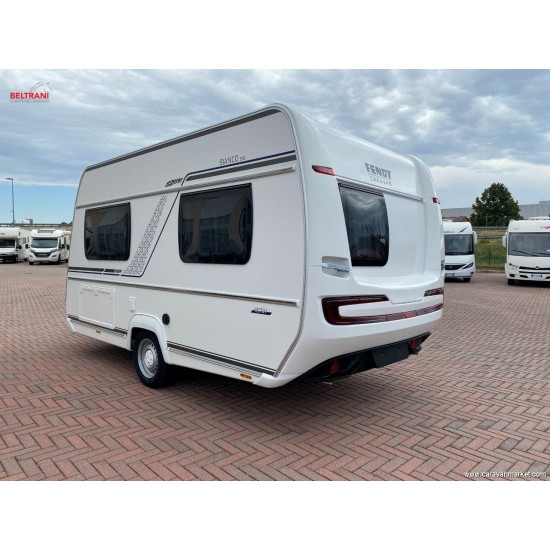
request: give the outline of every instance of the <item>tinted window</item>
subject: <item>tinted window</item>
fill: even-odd
[[[345,219],[351,257],[352,265],[357,266],[382,266],[387,263],[389,246],[389,231],[387,214],[384,196],[343,185],[340,185],[340,192]]]
[[[251,184],[242,186],[182,195],[180,199],[179,218],[179,242],[180,256],[183,262],[202,263],[241,264],[247,263],[250,257],[252,241],[252,195]]]
[[[128,260],[130,251],[130,206],[128,202],[127,204],[87,210],[85,216],[85,255],[87,259],[96,260]]]

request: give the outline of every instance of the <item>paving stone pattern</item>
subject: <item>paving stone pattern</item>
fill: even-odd
[[[502,274],[478,273],[470,283],[452,282],[446,283],[444,317],[418,356],[380,370],[363,373],[330,385],[298,383],[272,390],[179,368],[171,385],[158,391],[147,388],[138,381],[129,352],[68,332],[64,307],[66,267],[19,264],[0,264],[0,480],[465,480],[470,472],[502,478],[502,473],[529,472],[550,480],[550,286],[508,286]]]

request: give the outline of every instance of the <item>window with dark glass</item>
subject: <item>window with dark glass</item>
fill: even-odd
[[[180,256],[183,262],[194,263],[243,264],[249,261],[252,243],[252,229],[253,225],[251,184],[241,186],[181,195],[179,210],[179,244]]]
[[[86,210],[85,217],[85,230],[84,235],[85,255],[88,260],[128,260],[130,252],[130,203],[119,205]]]
[[[389,230],[388,219],[385,201],[383,195],[366,191],[353,187],[340,184],[340,192],[346,225],[352,264],[354,266],[382,266],[387,263],[389,251]]]

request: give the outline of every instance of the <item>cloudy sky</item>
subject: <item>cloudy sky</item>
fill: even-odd
[[[17,41],[16,56],[0,68],[0,222],[12,222],[12,177],[16,220],[31,218],[40,223],[71,221],[79,178],[88,165],[241,115],[278,101],[301,108],[320,121],[400,153],[413,153],[430,166],[443,208],[468,207],[492,182],[503,182],[522,205],[550,199],[550,111],[548,107],[550,72],[528,65],[529,69],[508,69],[505,64],[484,56],[493,42],[490,26],[463,11],[453,17],[454,27],[410,25],[412,12],[395,20],[390,7],[376,17],[350,18],[349,13],[320,0],[317,7],[332,6],[331,11],[307,12],[301,21],[294,12],[271,13],[272,26],[227,24],[229,9],[212,19],[213,7],[198,15],[207,27],[194,25],[195,34],[175,32],[180,23],[161,10],[148,12],[117,28],[101,9],[87,13],[89,26],[72,29],[61,18],[46,36],[22,50],[26,42]],[[517,28],[525,28],[515,9],[504,27],[505,2],[499,4],[499,31],[515,30],[514,41],[504,39],[496,49],[521,68],[517,60],[534,59],[521,54],[518,45],[529,41]],[[9,93],[29,91],[36,83],[48,83],[52,91],[48,103],[11,103]],[[15,14],[25,21],[26,34],[45,36],[41,18],[53,13],[51,2],[29,22],[27,3]],[[461,63],[442,39],[447,33],[463,55],[465,43],[477,45]],[[400,50],[386,58],[390,36],[399,36]],[[530,18],[530,36],[539,37],[536,19]],[[166,68],[126,69],[120,67],[154,66],[153,58]],[[154,42],[158,35],[157,16],[162,18],[162,42]],[[402,52],[413,54],[412,69],[388,69],[384,67],[407,67],[411,62]],[[256,4],[244,0],[231,6],[247,9]],[[472,69],[478,56],[489,69]],[[136,55],[125,62],[120,52],[131,51]],[[17,69],[40,65],[59,69]],[[78,49],[84,44],[92,44],[83,56]],[[309,35],[303,30],[312,27],[323,30]],[[215,47],[207,39],[213,34],[219,39]],[[334,31],[346,25],[343,37]],[[487,38],[480,46],[476,41],[480,35]],[[271,48],[261,47],[261,35]],[[63,66],[91,68],[68,70]],[[53,53],[61,57],[51,64]],[[341,0],[341,7],[353,4]]]

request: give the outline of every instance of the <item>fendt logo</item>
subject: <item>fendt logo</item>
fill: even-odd
[[[374,182],[383,184],[391,186],[391,171],[377,166],[369,163],[365,163],[366,170],[370,175],[370,180]]]
[[[28,103],[32,102],[34,103],[49,102],[53,90],[48,82],[38,82],[27,91],[25,92],[20,92],[14,91],[10,92],[10,103]]]

